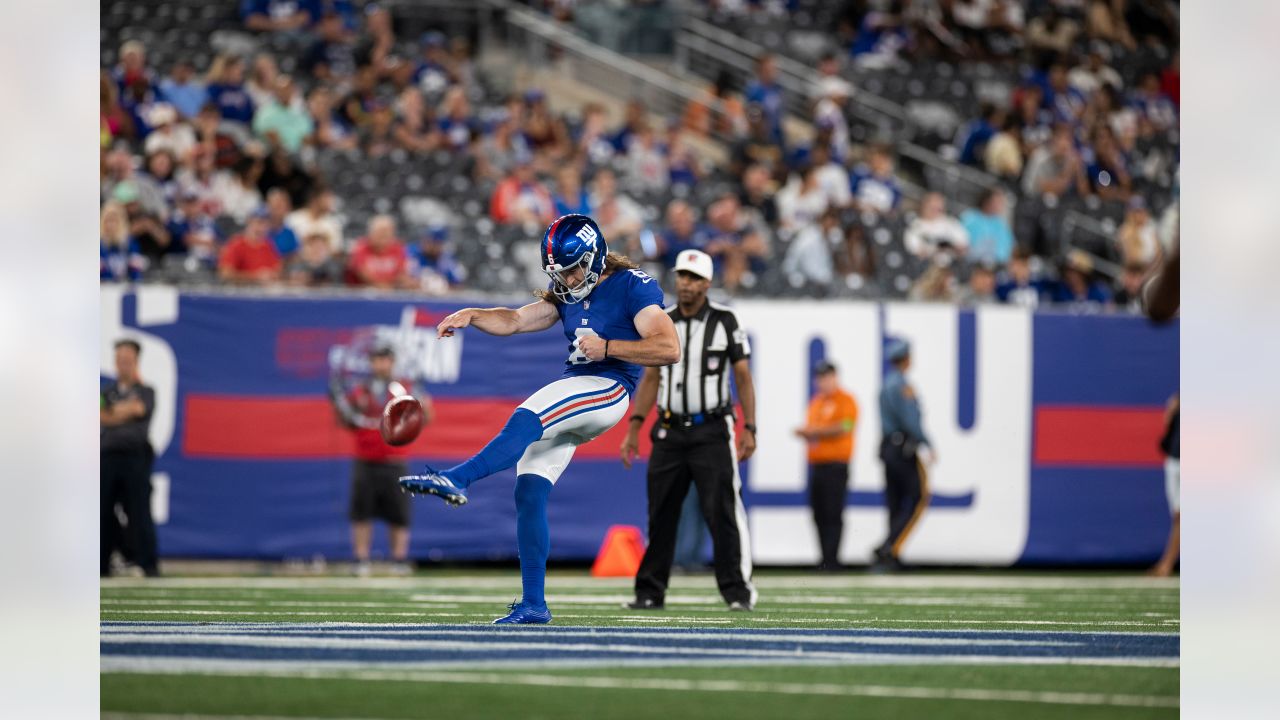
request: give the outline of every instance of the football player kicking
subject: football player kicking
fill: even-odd
[[[656,281],[623,256],[610,252],[597,224],[587,216],[571,213],[549,225],[541,242],[542,262],[551,282],[548,290],[535,292],[539,300],[519,308],[462,309],[446,317],[437,327],[439,338],[451,337],[455,331],[469,327],[500,336],[545,330],[561,322],[570,350],[561,378],[539,389],[516,409],[498,435],[473,457],[450,469],[400,478],[400,485],[412,493],[436,494],[455,507],[467,503],[467,488],[479,479],[516,465],[517,538],[524,594],[496,624],[543,624],[552,620],[544,595],[546,564],[550,546],[547,513],[548,494],[579,446],[599,436],[624,418],[642,366],[663,366],[679,361],[679,341],[671,318],[662,310],[663,294]]]

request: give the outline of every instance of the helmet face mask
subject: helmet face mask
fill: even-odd
[[[543,268],[552,281],[550,290],[559,301],[568,304],[574,304],[582,301],[591,293],[603,273],[607,249],[604,239],[594,221],[584,215],[574,215],[562,216],[548,228],[543,239]]]
[[[578,261],[566,268],[558,265],[548,266],[544,269],[553,281],[552,293],[560,300],[568,304],[573,304],[579,302],[589,295],[594,286],[599,281],[599,274],[590,269],[594,262],[595,252],[588,251],[581,256]],[[577,268],[586,268],[581,274],[581,279],[573,285],[567,284]]]

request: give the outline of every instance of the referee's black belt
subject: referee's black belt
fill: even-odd
[[[690,427],[702,424],[728,416],[732,414],[732,408],[722,408],[690,415],[679,414],[666,411],[660,411],[659,420],[663,427]]]

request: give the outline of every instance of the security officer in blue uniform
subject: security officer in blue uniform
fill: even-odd
[[[899,554],[903,545],[916,525],[929,501],[927,475],[920,457],[922,449],[931,462],[937,457],[922,427],[919,397],[904,376],[911,364],[910,346],[905,342],[895,340],[888,346],[886,354],[893,367],[885,379],[879,398],[882,432],[879,456],[885,466],[885,499],[889,517],[889,533],[883,544],[875,550],[874,571],[900,570]]]

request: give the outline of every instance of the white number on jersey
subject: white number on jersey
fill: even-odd
[[[644,283],[648,283],[654,279],[642,270],[638,269],[631,269],[630,272],[639,278]]]
[[[592,362],[577,346],[575,341],[574,349],[567,360],[572,364],[577,365]],[[575,330],[575,336],[579,339],[590,336],[596,336],[597,334],[591,327],[580,327]]]

